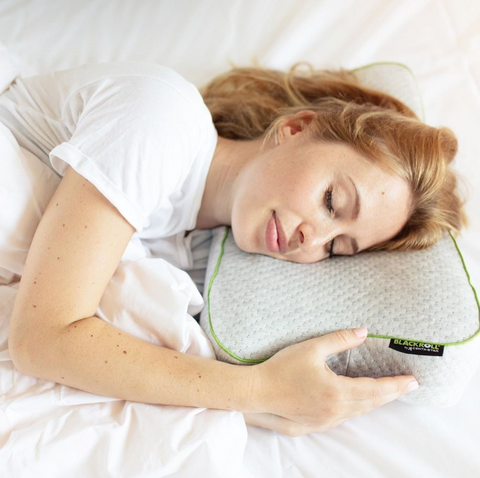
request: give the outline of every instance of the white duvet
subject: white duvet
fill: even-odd
[[[240,470],[247,434],[242,412],[146,404],[99,396],[63,385],[24,375],[16,371],[9,357],[7,341],[10,317],[30,242],[48,202],[59,183],[59,179],[49,168],[20,146],[6,127],[0,123],[0,202],[8,207],[2,208],[0,232],[0,284],[0,334],[0,477],[79,476],[94,476],[101,470],[108,476],[142,476],[149,477],[177,476],[192,477],[200,464],[214,476],[224,476],[226,470]],[[188,273],[175,267],[162,258],[140,257],[133,260],[122,260],[108,284],[95,315],[117,327],[137,337],[163,347],[215,359],[214,349],[193,317],[200,312],[204,303],[200,292]]]
[[[480,369],[456,407],[435,410],[394,401],[325,433],[293,438],[245,424],[241,412],[145,404],[103,397],[17,373],[9,359],[7,343],[9,319],[28,246],[42,212],[56,186],[54,179],[23,156],[17,183],[7,161],[16,154],[15,145],[0,130],[0,202],[5,220],[0,221],[0,235],[8,228],[13,231],[0,254],[0,346],[0,478],[131,477],[237,477],[247,478],[364,477],[373,478],[414,476],[474,478],[480,476]],[[468,210],[472,223],[459,242],[476,288],[480,289],[480,148],[477,138],[480,125],[480,5],[477,1],[431,0],[367,0],[360,2],[345,0],[207,1],[124,1],[0,0],[0,37],[22,76],[79,65],[88,61],[131,60],[153,61],[174,68],[198,86],[229,67],[229,59],[243,66],[257,58],[264,66],[286,68],[301,58],[320,66],[352,68],[376,61],[398,61],[408,65],[416,75],[422,93],[428,124],[450,126],[460,139],[457,167],[470,181]],[[200,272],[196,279],[160,258],[130,258],[119,265],[102,298],[95,315],[140,338],[180,351],[214,358],[213,349],[194,317],[203,307]],[[0,68],[0,89],[10,72]],[[210,243],[205,241],[198,256],[204,257]],[[6,201],[13,193],[17,201]],[[12,182],[25,188],[12,188]]]

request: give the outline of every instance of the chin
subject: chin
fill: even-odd
[[[240,235],[236,234],[236,230],[233,225],[230,225],[231,232],[236,245],[241,250],[248,253],[258,253],[258,251],[254,249],[252,249],[251,245],[251,241],[250,241],[245,237],[245,233]],[[245,229],[239,228],[243,231],[245,231]]]

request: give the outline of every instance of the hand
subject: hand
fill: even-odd
[[[416,379],[411,375],[384,377],[376,379],[364,377],[352,378],[335,374],[324,361],[326,357],[361,345],[365,339],[357,337],[353,330],[348,329],[335,332],[286,347],[261,364],[253,366],[256,374],[256,393],[259,413],[244,413],[246,423],[271,429],[290,436],[299,436],[314,432],[322,432],[335,427],[352,417],[364,414],[391,401],[408,392],[407,385]]]

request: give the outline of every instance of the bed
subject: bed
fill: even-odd
[[[210,0],[141,0],[134,2],[115,0],[0,0],[0,38],[22,77],[94,62],[117,60],[151,61],[171,67],[199,87],[234,64],[242,67],[254,63],[282,70],[303,59],[319,68],[356,67],[378,61],[395,61],[408,65],[416,75],[424,102],[427,124],[452,128],[460,142],[455,167],[464,176],[470,225],[458,240],[474,286],[480,289],[480,145],[477,139],[480,126],[480,5],[477,0],[388,0],[335,0],[259,0],[255,2]],[[246,424],[241,412],[145,404],[99,396],[17,373],[9,357],[7,344],[9,317],[19,282],[19,275],[0,287],[0,474],[1,478],[42,477],[207,477],[274,478],[339,477],[373,478],[415,476],[474,478],[480,476],[480,368],[476,373],[460,402],[453,407],[434,409],[394,401],[326,432],[294,438]],[[195,266],[187,271],[161,257],[124,257],[107,287],[96,315],[140,338],[187,353],[215,358],[214,350],[194,317],[203,309],[203,281],[211,236],[209,231],[194,230],[186,239]],[[160,290],[173,298],[167,303],[158,300]]]

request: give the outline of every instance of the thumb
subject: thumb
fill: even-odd
[[[365,326],[361,328],[341,330],[320,337],[321,343],[320,349],[324,357],[334,354],[356,347],[363,343],[367,335],[367,330]]]

